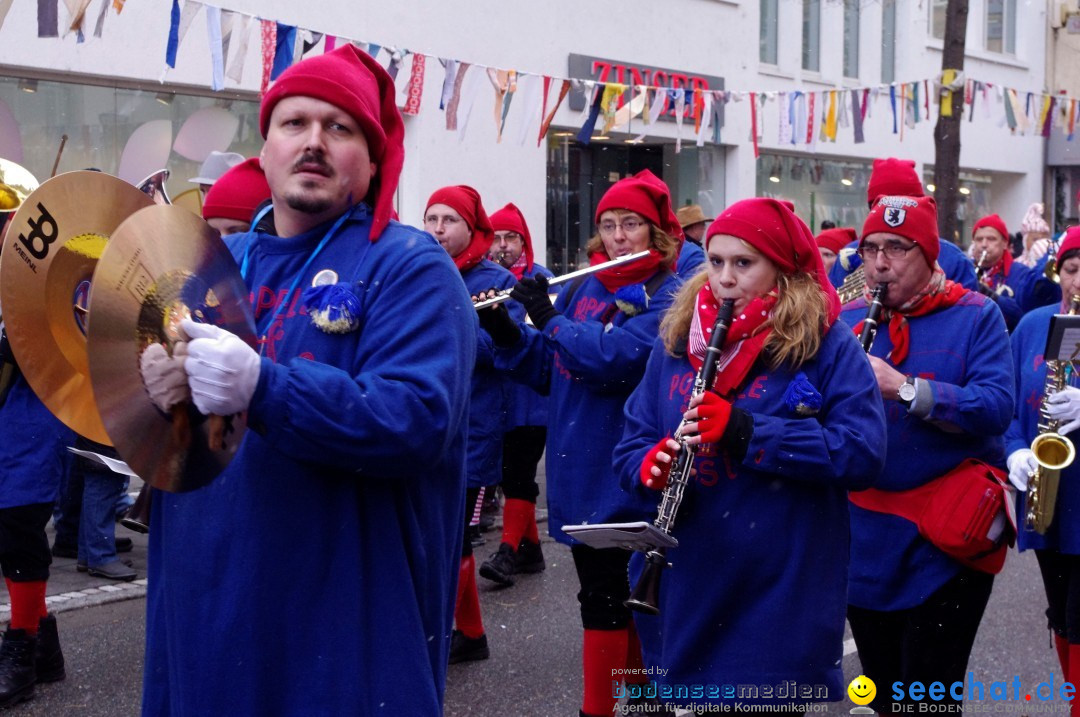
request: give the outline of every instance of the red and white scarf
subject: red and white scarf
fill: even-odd
[[[767,323],[778,298],[776,289],[751,301],[733,320],[721,352],[713,391],[722,396],[730,396],[746,378],[762,350],[772,328]],[[688,339],[687,356],[695,371],[700,371],[719,309],[719,304],[713,295],[710,285],[707,281],[698,293]]]

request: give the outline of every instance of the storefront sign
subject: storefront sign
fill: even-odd
[[[601,82],[668,87],[678,89],[724,90],[724,78],[690,73],[676,69],[652,67],[598,57],[569,54],[569,77],[580,79],[591,79]],[[569,106],[571,110],[580,111],[584,109],[586,101],[584,92],[572,91],[569,96]],[[673,108],[661,116],[662,120],[674,121],[675,113]],[[692,103],[687,102],[684,117],[689,118],[692,114]],[[718,124],[723,127],[723,105],[719,105]],[[624,96],[620,105],[630,99],[629,90]]]

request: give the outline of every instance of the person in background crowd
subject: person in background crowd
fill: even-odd
[[[204,200],[212,185],[231,168],[245,161],[244,155],[234,152],[211,151],[207,157],[200,166],[198,176],[189,178],[189,182],[198,185],[202,197]]]
[[[0,644],[0,708],[32,698],[36,684],[62,680],[66,675],[64,658],[59,642],[56,617],[48,612],[45,600],[51,559],[46,527],[57,499],[68,453],[74,434],[52,415],[34,393],[19,370],[0,319],[0,424],[20,440],[0,440],[0,568],[5,580],[10,602],[10,619]],[[3,211],[0,215],[0,248],[11,214]]]
[[[815,238],[816,244],[822,260],[826,274],[830,272],[837,259],[838,254],[844,246],[857,239],[857,232],[852,228],[837,228],[824,228]]]
[[[404,158],[404,129],[391,77],[367,53],[347,44],[285,69],[262,99],[258,123],[265,142],[259,157],[272,193],[274,234],[253,231],[226,239],[252,293],[258,350],[220,327],[183,320],[187,357],[141,358],[142,376],[151,400],[162,410],[189,398],[201,413],[226,416],[246,410],[249,429],[229,466],[206,487],[186,493],[153,493],[142,715],[441,714],[464,508],[469,377],[476,355],[477,315],[454,264],[430,235],[389,219]]]
[[[207,192],[202,208],[203,217],[222,237],[249,231],[254,217],[258,208],[271,197],[271,192],[258,158],[253,157],[234,166],[222,175]]]
[[[919,197],[924,196],[923,186],[915,171],[915,161],[892,158],[874,160],[867,191],[868,206],[872,210],[878,197],[888,195]],[[979,288],[972,263],[962,250],[950,241],[941,237],[937,260],[947,278],[974,292]],[[835,286],[841,286],[845,277],[860,264],[857,250],[859,245],[857,241],[849,244],[841,251],[830,273],[830,279]]]
[[[990,300],[947,279],[938,262],[937,210],[930,197],[888,196],[879,198],[863,226],[860,250],[868,280],[863,299],[847,303],[840,317],[860,334],[872,289],[887,286],[879,328],[869,356],[885,408],[888,431],[886,467],[872,490],[851,493],[851,555],[848,616],[865,675],[879,685],[962,681],[975,636],[993,584],[993,574],[959,562],[923,537],[915,523],[898,512],[916,498],[911,491],[955,470],[968,458],[997,467],[1004,466],[1003,438],[1013,411],[1013,368],[1010,354],[1003,349],[1008,339],[1001,313]],[[879,691],[871,706],[883,715],[893,711],[888,690]],[[942,704],[960,705],[954,695],[946,693]]]
[[[1044,354],[1052,315],[1069,311],[1070,299],[1080,295],[1080,227],[1073,227],[1067,231],[1056,256],[1064,300],[1059,304],[1042,307],[1026,314],[1012,335],[1012,354],[1014,366],[1027,368],[1016,373],[1016,411],[1006,436],[1010,482],[1018,489],[1017,510],[1018,522],[1022,525],[1027,512],[1026,495],[1031,474],[1039,467],[1030,446],[1040,432],[1041,406],[1052,419],[1062,422],[1056,432],[1075,442],[1080,424],[1080,390],[1074,373],[1069,372],[1064,388],[1047,393],[1047,366]],[[1019,550],[1034,549],[1041,572],[1048,605],[1046,612],[1064,681],[1080,685],[1080,519],[1080,464],[1075,461],[1060,470],[1055,510],[1045,535],[1023,527],[1018,533]],[[1074,699],[1071,710],[1073,717],[1080,717],[1080,705]]]
[[[838,225],[834,222],[829,220],[823,220],[820,224],[820,229],[822,232],[831,229],[835,229]]]
[[[1017,259],[1020,263],[1039,271],[1045,263],[1049,248],[1051,235],[1050,228],[1044,218],[1044,205],[1040,201],[1029,205],[1021,222],[1021,232],[1023,236],[1023,251]],[[1080,203],[1080,193],[1076,199]]]
[[[480,331],[475,365],[472,369],[466,468],[467,488],[465,495],[466,518],[463,524],[463,538],[455,613],[456,628],[453,633],[449,658],[450,663],[487,659],[490,653],[482,619],[477,586],[475,557],[468,533],[469,523],[483,489],[497,484],[501,478],[503,436],[505,431],[508,394],[505,378],[495,370],[492,341],[488,333]],[[424,228],[432,234],[453,260],[469,293],[476,296],[490,289],[508,289],[516,284],[514,275],[503,267],[484,258],[495,240],[493,228],[477,191],[465,184],[437,189],[429,198],[424,215]],[[515,310],[523,318],[519,305]]]
[[[849,541],[847,491],[871,486],[884,464],[885,418],[873,373],[851,331],[835,322],[841,307],[815,248],[811,231],[792,211],[774,199],[742,200],[725,209],[707,230],[707,271],[684,284],[664,319],[641,383],[626,402],[624,435],[614,451],[615,466],[625,491],[650,493],[664,489],[681,446],[671,436],[684,417],[683,435],[696,449],[696,473],[687,486],[672,534],[680,544],[666,553],[674,568],[664,571],[658,616],[634,613],[648,669],[664,684],[769,684],[787,681],[828,686],[828,700],[843,699],[845,684],[841,668]],[[735,299],[733,320],[718,361],[721,367],[712,390],[691,398],[691,387],[704,361],[719,307],[725,299]],[[742,701],[767,706],[804,706],[811,701],[794,694]],[[637,552],[630,563],[631,583],[639,579],[645,562]]]
[[[648,170],[616,183],[602,196],[594,216],[598,231],[586,247],[593,265],[648,249],[649,257],[629,264],[601,270],[563,288],[553,306],[544,280],[523,278],[515,287],[511,297],[523,304],[535,327],[512,321],[508,313],[496,307],[479,313],[496,345],[496,364],[514,378],[550,395],[546,455],[549,534],[570,547],[580,583],[579,599],[583,629],[583,715],[610,715],[615,703],[612,690],[613,669],[641,669],[641,654],[628,609],[623,604],[629,594],[627,578],[628,552],[617,548],[598,550],[576,542],[562,531],[563,525],[653,518],[656,501],[645,496],[632,497],[620,491],[610,455],[623,430],[623,404],[640,379],[663,312],[669,306],[678,282],[673,272],[681,241],[681,229],[670,205],[670,190]]]
[[[1008,232],[1004,222],[996,213],[981,218],[974,224],[972,244],[970,251],[979,281],[979,291],[997,303],[1003,315],[1008,331],[1012,331],[1024,313],[1036,307],[1033,303],[1035,277],[1032,271],[1024,265],[1014,261],[1008,250]]]
[[[686,241],[693,243],[704,249],[703,244],[706,227],[710,220],[705,215],[700,205],[692,204],[678,208],[676,216],[685,236]]]
[[[546,442],[547,399],[528,386],[516,383],[509,387],[510,401],[507,428],[503,441],[502,480],[501,484],[505,499],[503,518],[503,530],[499,547],[479,568],[480,576],[504,586],[513,585],[513,574],[541,572],[546,567],[541,548],[536,519],[536,503],[539,493],[535,472]],[[535,262],[531,235],[523,214],[512,202],[490,216],[495,238],[492,250],[498,262],[513,273],[516,280],[541,276],[552,279],[553,274],[543,266]]]

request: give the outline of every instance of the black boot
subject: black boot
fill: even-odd
[[[36,639],[21,629],[8,629],[4,634],[2,643],[0,643],[0,707],[5,707],[29,699],[33,696],[36,677],[34,658]]]
[[[538,573],[545,570],[546,565],[541,548],[540,543],[533,543],[523,537],[517,551],[515,569],[516,573]]]
[[[40,619],[35,656],[35,667],[38,683],[44,683],[62,680],[66,677],[65,663],[58,636],[56,618],[52,613]]]
[[[515,551],[511,545],[505,542],[500,544],[498,550],[482,563],[479,569],[479,576],[505,586],[512,586],[514,582],[513,575],[515,571],[516,559]]]
[[[490,655],[486,634],[476,638],[469,638],[455,628],[452,633],[451,647],[448,662],[452,664],[469,661],[486,660]]]

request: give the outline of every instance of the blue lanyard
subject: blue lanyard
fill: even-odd
[[[352,216],[355,206],[341,215],[324,236],[294,278],[288,291],[271,316],[269,321],[265,326],[267,330],[274,325],[276,319],[285,305],[289,303],[299,283],[310,267],[314,260],[330,241],[348,218]],[[244,254],[240,269],[243,280],[247,283],[247,277],[250,261],[250,251],[254,238],[245,247]],[[264,330],[261,334],[261,345],[265,345],[266,334]],[[266,210],[254,220],[253,225],[259,220]]]

